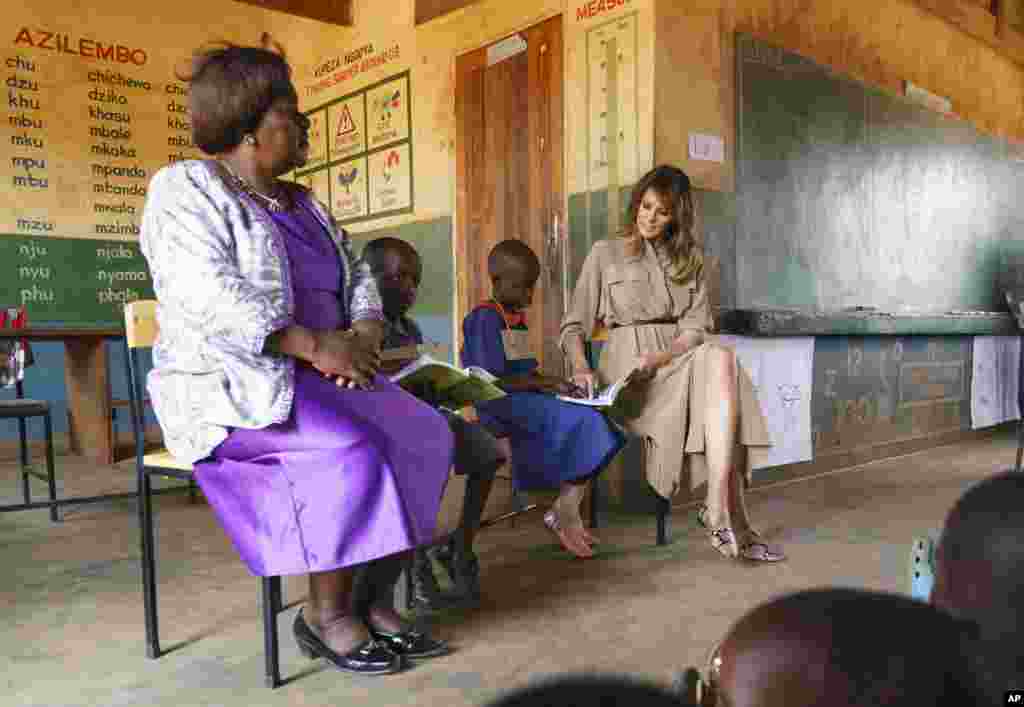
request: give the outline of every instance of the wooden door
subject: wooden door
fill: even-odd
[[[456,244],[459,323],[472,308],[491,295],[486,261],[490,249],[499,241],[514,237],[527,243],[541,259],[542,272],[528,317],[533,347],[547,373],[562,375],[562,358],[556,343],[565,300],[563,261],[566,240],[563,213],[563,49],[561,17],[554,17],[500,42],[458,57],[456,66],[457,160]],[[525,40],[525,49],[501,59],[515,50],[514,43]],[[507,53],[494,50],[512,47]]]

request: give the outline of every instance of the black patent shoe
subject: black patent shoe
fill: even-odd
[[[444,655],[450,652],[450,648],[446,642],[432,637],[422,631],[410,629],[399,632],[388,632],[380,631],[370,627],[371,634],[375,640],[397,655],[413,660],[419,660]]]
[[[370,638],[344,654],[339,654],[332,650],[307,624],[300,608],[293,625],[294,634],[301,653],[310,659],[323,658],[338,670],[364,675],[379,675],[397,672],[403,667],[404,659],[382,643]]]

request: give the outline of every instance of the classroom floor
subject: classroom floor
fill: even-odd
[[[783,544],[791,560],[774,566],[748,566],[726,561],[709,548],[687,507],[674,510],[674,542],[665,548],[655,547],[653,517],[615,516],[599,535],[605,540],[597,559],[576,562],[556,547],[535,513],[483,532],[479,544],[486,598],[480,610],[438,617],[434,631],[454,643],[457,652],[394,676],[358,679],[301,658],[291,636],[291,622],[306,591],[304,577],[286,579],[284,593],[289,609],[279,617],[282,672],[290,682],[273,692],[262,686],[263,656],[257,584],[240,562],[205,504],[190,504],[185,496],[165,495],[157,500],[161,630],[165,648],[178,647],[155,662],[144,657],[137,523],[133,501],[67,508],[65,522],[52,526],[45,511],[0,513],[0,664],[4,665],[0,704],[21,706],[120,705],[481,705],[504,689],[557,672],[592,669],[639,674],[668,683],[679,669],[702,662],[709,648],[736,618],[755,604],[785,591],[828,584],[903,591],[910,538],[941,526],[945,512],[968,485],[1014,462],[1013,430],[1004,429],[994,436],[756,490],[749,495],[750,511],[767,537]],[[58,456],[58,469],[68,493],[82,495],[134,487],[131,461],[100,469],[76,457]],[[16,501],[16,464],[0,460],[0,503]]]

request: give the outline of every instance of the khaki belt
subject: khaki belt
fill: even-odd
[[[677,324],[679,320],[672,318],[674,319],[666,319],[652,320],[629,323],[618,323],[611,325],[611,329],[630,327],[634,327],[650,325]]]

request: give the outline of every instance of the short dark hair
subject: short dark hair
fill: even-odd
[[[823,684],[829,692],[829,704],[867,707],[883,704],[918,705],[957,705],[977,703],[980,693],[979,681],[968,665],[969,650],[977,636],[976,626],[971,622],[960,620],[929,605],[900,595],[852,589],[830,588],[796,592],[765,603],[749,612],[737,622],[729,634],[741,642],[756,641],[767,633],[819,649],[820,665],[807,664],[806,658],[789,668],[823,676]],[[772,684],[783,686],[783,680],[777,679]]]
[[[947,515],[939,544],[939,571],[946,585],[942,605],[958,616],[977,622],[980,628],[980,637],[973,661],[975,668],[994,692],[992,697],[998,698],[1000,689],[1024,688],[1024,653],[1019,636],[1024,623],[1024,578],[1020,569],[1024,564],[1024,519],[1022,509],[1024,498],[1024,474],[1005,470],[978,482],[961,496]]]
[[[541,268],[540,262],[536,254],[525,242],[515,239],[507,239],[496,244],[489,253],[487,262],[489,275],[493,278],[500,276],[508,263],[512,262],[539,276]]]
[[[385,253],[392,252],[400,255],[407,255],[419,260],[419,254],[413,246],[406,241],[395,237],[384,236],[371,240],[363,247],[362,258],[370,267],[373,272],[378,272],[382,264],[381,259]]]
[[[955,574],[954,565],[961,560],[969,560],[974,574],[982,568],[990,575],[986,578],[974,577],[989,587],[995,595],[986,597],[983,602],[993,610],[1017,606],[1024,612],[1024,577],[1021,572],[1024,562],[1024,474],[1009,471],[996,474],[972,486],[957,501],[947,516],[939,545],[942,563]],[[953,582],[969,582],[973,577],[961,576],[953,576]],[[984,617],[973,615],[968,617],[981,621]]]
[[[225,152],[239,145],[245,135],[256,130],[264,116],[276,100],[296,97],[291,78],[291,70],[282,54],[264,48],[240,46],[228,43],[220,43],[197,51],[194,55],[190,72],[177,78],[190,83],[189,96],[193,143],[206,153],[213,155]]]
[[[489,703],[489,707],[633,707],[697,707],[682,698],[673,694],[667,689],[632,677],[601,674],[566,674],[514,690]]]

